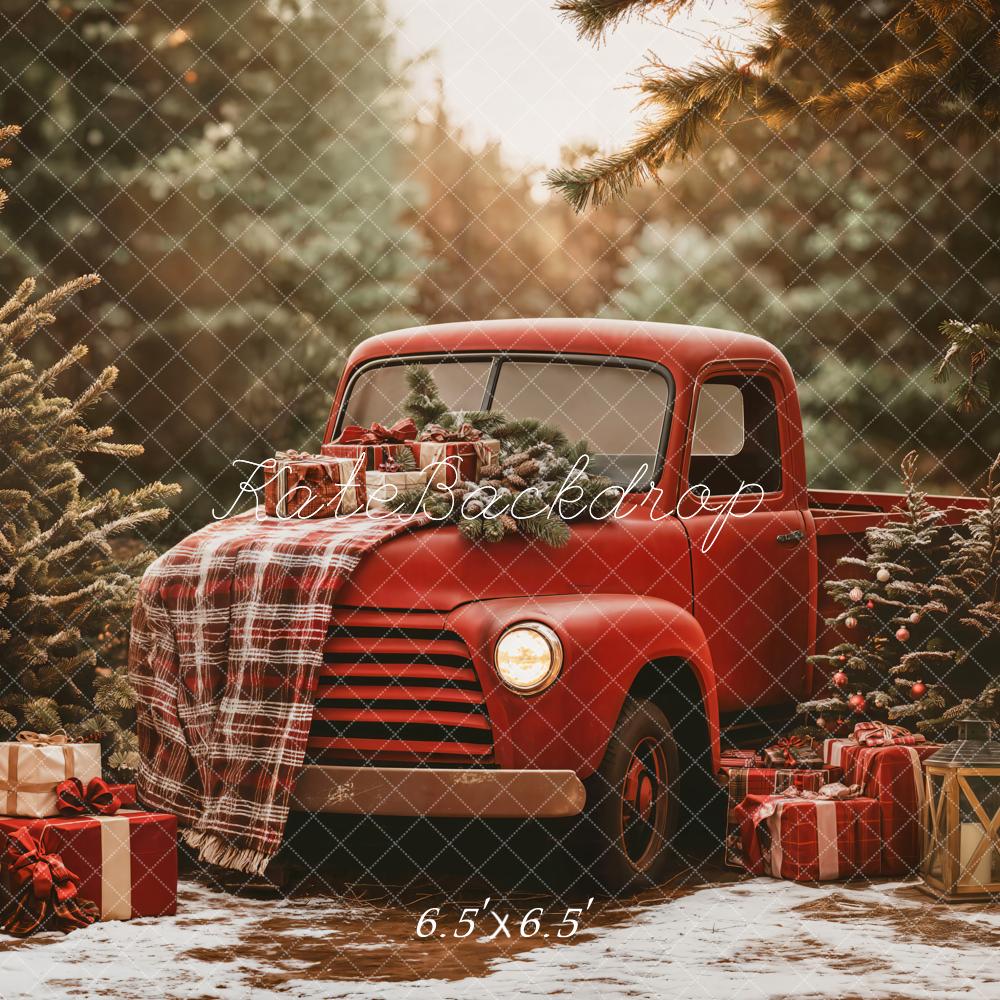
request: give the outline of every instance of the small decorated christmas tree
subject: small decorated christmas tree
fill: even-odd
[[[891,672],[899,689],[919,695],[890,711],[890,718],[916,722],[919,730],[944,736],[952,725],[967,715],[1000,721],[1000,458],[990,469],[984,493],[984,506],[967,514],[960,529],[951,534],[948,557],[943,562],[941,573],[930,588],[930,597],[921,610],[920,632],[925,637],[919,648],[905,654]]]
[[[837,561],[843,576],[826,584],[827,591],[842,609],[826,623],[848,637],[827,653],[811,657],[810,661],[830,679],[816,698],[800,704],[798,710],[813,717],[826,728],[833,728],[839,720],[867,715],[885,718],[908,697],[921,697],[924,691],[893,671],[915,647],[925,647],[935,626],[924,617],[924,610],[932,598],[932,588],[949,551],[943,511],[933,506],[916,484],[916,452],[910,452],[902,462],[905,497],[886,524],[866,529],[866,557],[844,557]]]

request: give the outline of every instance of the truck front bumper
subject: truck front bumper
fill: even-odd
[[[494,818],[551,818],[578,815],[583,809],[586,797],[584,786],[574,772],[567,770],[384,768],[380,767],[306,765],[293,791],[292,809],[308,812],[384,816],[469,817]]]

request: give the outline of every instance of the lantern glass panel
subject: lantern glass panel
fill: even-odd
[[[944,837],[942,828],[944,807],[942,803],[942,798],[944,779],[942,774],[928,774],[930,785],[928,827],[928,856],[926,862],[926,869],[929,875],[938,879],[942,878],[942,859],[944,843]],[[934,816],[940,817],[935,824]]]
[[[987,776],[965,775],[964,780],[968,785],[969,793],[961,784],[959,796],[960,842],[960,882],[973,887],[984,887],[1000,879],[1000,853],[997,849],[994,818],[1000,810],[1000,778]],[[982,843],[989,836],[992,844],[984,851],[980,850]]]

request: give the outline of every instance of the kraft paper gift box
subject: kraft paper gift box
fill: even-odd
[[[311,455],[295,452],[285,452],[264,463],[264,487],[265,511],[268,516],[283,518],[315,519],[351,513],[365,506],[366,496],[363,471],[350,460]]]
[[[99,744],[77,744],[66,742],[64,738],[26,733],[15,742],[0,743],[0,815],[41,818],[58,815],[55,786],[67,778],[78,777],[85,786],[92,778],[101,776],[101,753]],[[32,736],[45,742],[32,742]]]
[[[921,819],[924,790],[923,761],[940,749],[940,745],[927,742],[915,745],[860,747],[855,759],[851,781],[862,786],[865,795],[877,800],[880,809],[882,846],[882,870],[885,875],[916,874],[921,860]]]
[[[20,827],[26,827],[46,852],[60,855],[64,863],[78,878],[78,898],[92,901],[99,907],[101,920],[124,920],[138,917],[171,915],[176,912],[177,882],[177,819],[174,815],[121,809],[113,816],[87,815],[38,819],[0,818],[0,837]]]
[[[403,493],[414,489],[424,490],[427,483],[427,473],[422,470],[408,470],[404,471],[377,471],[365,473],[367,500],[367,511],[393,511],[398,505],[398,498]]]
[[[743,848],[747,869],[754,874],[799,881],[830,881],[879,875],[881,870],[880,845],[880,810],[878,801],[867,797],[841,799],[815,798],[784,798],[780,796],[750,796],[739,807]]]
[[[498,462],[500,451],[500,440],[485,438],[474,440],[421,440],[410,443],[419,468],[425,471],[431,483],[452,486],[460,481],[477,482],[482,478],[482,470]]]
[[[817,769],[731,766],[724,762],[719,774],[726,787],[727,797],[725,862],[729,867],[743,868],[743,863],[738,808],[747,796],[762,796],[778,794],[790,788],[801,790],[815,791],[824,785],[840,780],[844,774],[839,767],[826,767]]]

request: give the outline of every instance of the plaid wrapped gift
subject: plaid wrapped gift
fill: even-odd
[[[457,431],[430,424],[421,433],[417,441],[410,443],[419,469],[426,471],[430,484],[451,486],[460,481],[478,482],[482,477],[482,469],[498,462],[500,451],[500,443],[497,439],[484,438],[479,431],[467,424],[463,424]]]
[[[168,915],[176,912],[177,882],[177,818],[169,814],[123,810],[112,816],[87,815],[69,818],[32,819],[0,817],[0,839],[20,829],[27,829],[47,852],[59,854],[65,865],[78,876],[78,898],[97,904],[101,920],[130,919],[135,917]]]
[[[742,843],[747,869],[754,874],[800,881],[831,881],[861,876],[868,877],[880,874],[879,803],[869,797],[827,798],[818,794],[814,797],[750,796],[739,807]]]
[[[921,816],[924,792],[923,761],[940,749],[939,745],[926,743],[913,746],[879,746],[859,748],[850,779],[863,786],[864,794],[878,801],[880,809],[882,844],[882,872],[887,875],[915,874],[921,858]]]
[[[739,749],[723,749],[720,755],[720,767],[724,769],[736,767],[752,767],[761,763],[760,755],[757,750]]]
[[[913,734],[904,727],[880,722],[864,722],[856,725],[854,730],[853,737],[856,742],[864,746],[911,745],[924,744],[927,738],[922,734]]]
[[[85,785],[93,778],[101,776],[100,744],[71,744],[63,734],[52,735],[21,731],[14,742],[0,743],[0,812],[9,816],[46,817],[58,815],[56,785],[68,778],[79,778]]]
[[[827,767],[816,769],[790,768],[723,766],[720,770],[720,777],[726,787],[727,797],[725,862],[729,867],[743,868],[737,809],[746,797],[775,795],[791,788],[802,790],[816,791],[824,785],[837,781],[843,776],[840,767]]]
[[[326,443],[321,446],[321,452],[324,456],[349,459],[368,471],[376,471],[384,465],[395,463],[403,450],[411,450],[410,442],[417,437],[417,426],[411,418],[399,420],[389,428],[375,422],[368,429],[355,425],[347,426],[336,441]]]
[[[397,498],[404,492],[416,489],[424,489],[427,483],[427,473],[423,470],[400,471],[377,471],[365,473],[368,511],[393,511],[397,505]]]
[[[265,513],[270,517],[305,519],[322,518],[351,513],[365,506],[367,499],[365,489],[364,476],[351,460],[312,455],[294,451],[279,452],[276,457],[264,463],[265,482],[264,487]]]
[[[823,758],[817,750],[814,741],[809,738],[801,736],[791,736],[780,739],[776,744],[764,749],[762,756],[768,765],[776,767],[803,767],[814,768],[823,766]]]
[[[822,755],[825,766],[840,766],[846,775],[850,774],[861,746],[852,736],[844,738],[824,739]]]

